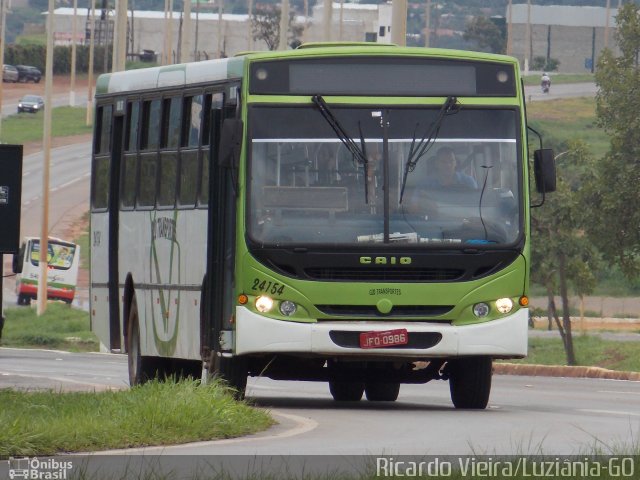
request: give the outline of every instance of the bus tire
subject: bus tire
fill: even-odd
[[[398,397],[400,388],[400,382],[396,382],[392,383],[367,383],[364,390],[368,401],[385,401],[389,402],[396,401]]]
[[[338,381],[330,380],[329,385],[330,393],[335,401],[339,401],[356,402],[361,400],[365,389],[365,384],[362,382]]]
[[[17,298],[17,304],[20,305],[29,305],[30,303],[30,298],[23,294],[19,294]]]
[[[139,320],[136,299],[134,295],[129,311],[127,346],[128,367],[130,387],[137,386],[159,377],[159,359],[152,357],[141,356]]]
[[[491,388],[492,374],[492,358],[483,356],[481,357],[472,357],[455,359],[448,362],[448,370],[451,398],[455,408],[464,409],[485,409],[488,403]]]
[[[233,390],[233,394],[236,399],[243,399],[245,395],[248,373],[248,366],[247,359],[239,356],[229,357],[224,357],[213,352],[211,362],[213,366],[211,373],[214,378],[218,378],[222,380]]]

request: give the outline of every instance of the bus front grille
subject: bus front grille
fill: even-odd
[[[391,311],[387,314],[381,314],[375,305],[315,305],[316,308],[326,315],[337,317],[365,317],[369,318],[382,317],[431,317],[445,315],[454,308],[450,305],[439,306],[425,305],[394,305]]]
[[[461,269],[433,268],[365,268],[317,267],[305,268],[305,274],[310,278],[315,280],[334,281],[359,281],[368,282],[372,281],[381,282],[436,282],[455,281],[460,279],[465,275],[465,270]]]

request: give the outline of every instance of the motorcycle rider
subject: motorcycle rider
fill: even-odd
[[[546,72],[543,72],[541,79],[541,86],[543,93],[548,93],[550,88],[551,83],[551,79],[550,78]]]

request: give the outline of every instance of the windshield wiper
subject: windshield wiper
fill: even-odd
[[[329,108],[321,95],[314,95],[312,98],[313,103],[317,106],[320,112],[327,122],[335,132],[337,136],[353,156],[355,162],[364,167],[364,180],[365,202],[368,205],[368,161],[366,153],[366,146],[360,123],[358,124],[360,137],[361,146],[358,146],[356,142],[350,137]]]
[[[459,110],[457,102],[457,97],[453,96],[448,96],[441,108],[436,118],[424,135],[416,145],[417,130],[419,123],[416,126],[405,166],[399,202],[401,205],[406,185],[408,174],[414,170],[419,160],[428,152],[435,142],[438,137],[441,126],[446,115],[457,113]]]

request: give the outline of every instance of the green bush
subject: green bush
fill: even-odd
[[[549,71],[557,71],[560,64],[559,60],[552,58],[547,59],[546,57],[542,56],[534,56],[530,69],[534,70]]]

